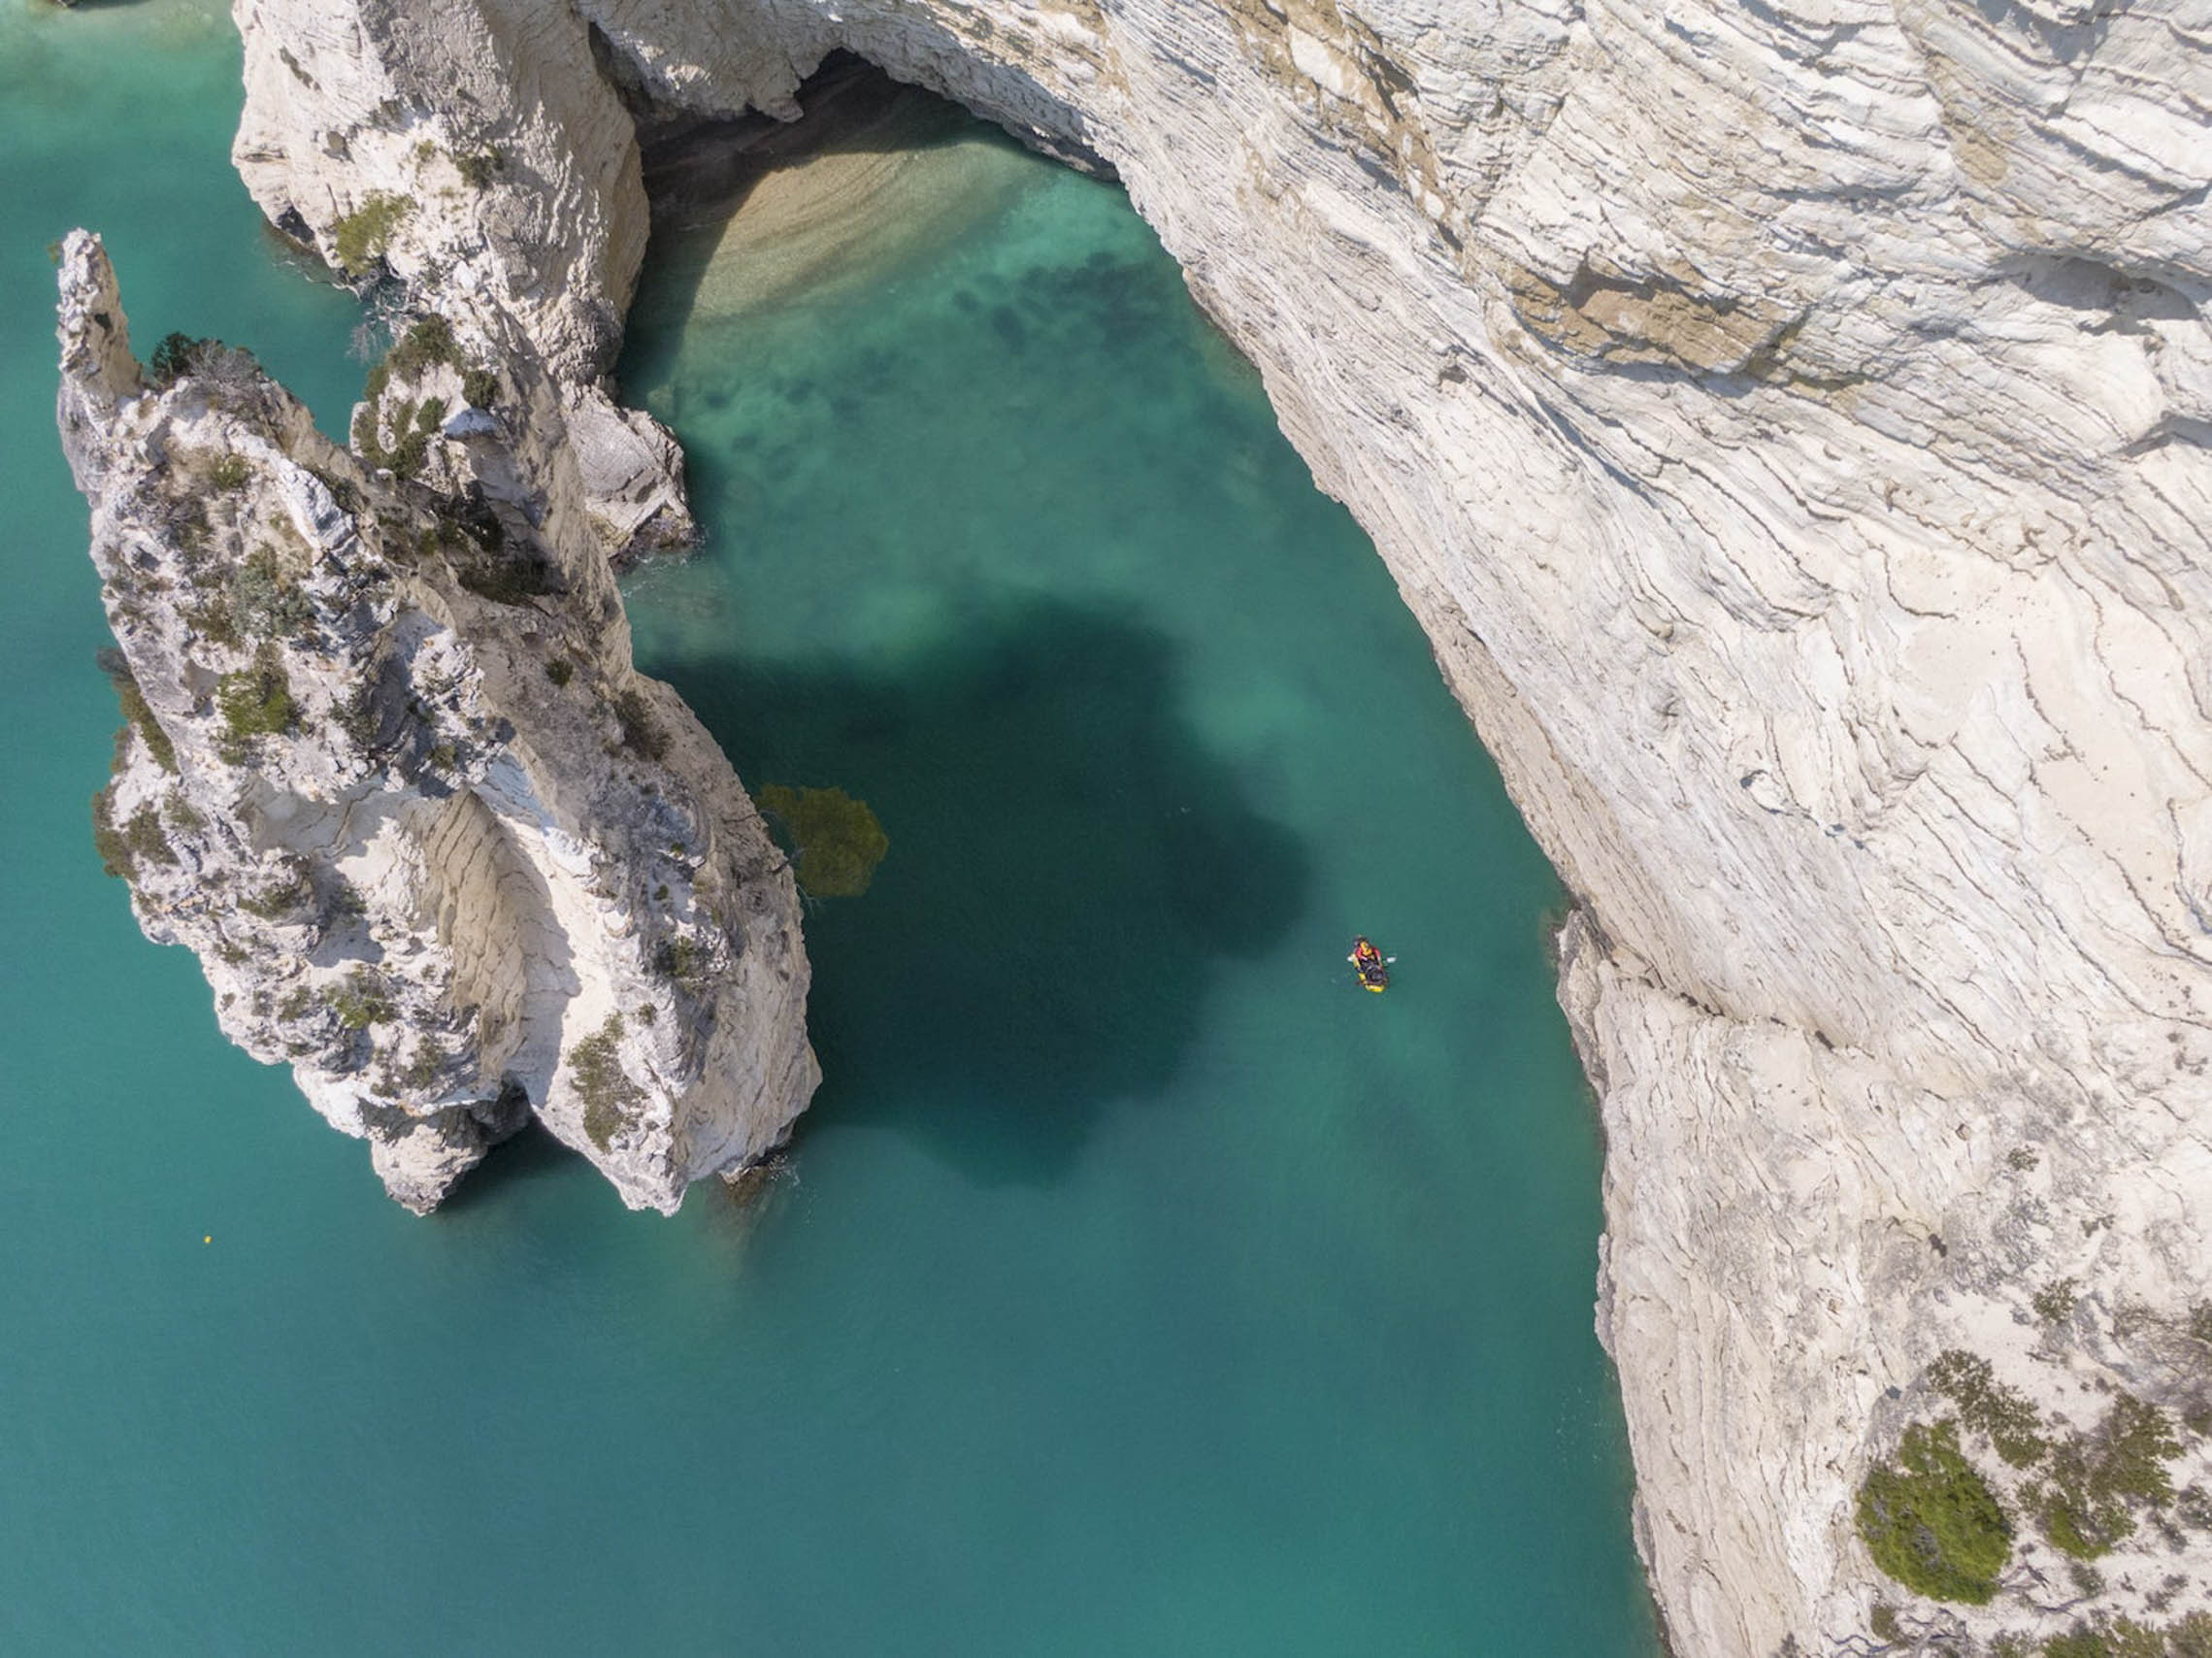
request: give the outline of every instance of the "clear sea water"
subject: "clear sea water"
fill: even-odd
[[[630,583],[642,661],[689,694],[749,780],[842,785],[873,804],[892,843],[872,893],[816,909],[813,1025],[828,1078],[784,1177],[750,1210],[703,1187],[676,1221],[627,1213],[588,1170],[541,1139],[508,1146],[445,1213],[415,1221],[379,1195],[363,1153],[216,1035],[195,963],[144,943],[89,848],[85,815],[117,716],[91,656],[105,639],[77,500],[51,435],[50,240],[78,222],[107,233],[142,350],[172,327],[248,343],[336,428],[359,381],[352,301],[289,265],[227,167],[238,48],[210,0],[81,8],[0,0],[0,500],[6,500],[0,879],[0,1653],[1499,1654],[1645,1658],[1654,1642],[1628,1535],[1628,1476],[1615,1384],[1591,1333],[1599,1146],[1544,961],[1543,918],[1560,897],[1370,550],[1276,435],[1255,378],[1193,314],[1171,265],[1116,192],[967,135],[968,210],[851,261],[850,279],[722,310],[696,235],[658,248],[626,377],[689,442],[709,552]],[[1402,958],[1388,996],[1360,994],[1340,958],[1362,929]]]

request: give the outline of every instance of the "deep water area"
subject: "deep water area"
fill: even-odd
[[[173,328],[248,344],[337,430],[362,379],[353,297],[314,280],[266,233],[226,160],[239,99],[237,40],[209,0],[60,9],[0,0],[0,493],[10,505],[0,900],[0,1653],[1415,1655],[1648,1658],[1655,1641],[1634,1552],[1618,1390],[1591,1328],[1600,1214],[1598,1131],[1553,994],[1544,926],[1563,900],[1371,548],[1277,434],[1256,376],[1205,322],[1127,200],[940,106],[900,99],[831,145],[778,149],[775,174],[661,221],[621,376],[686,442],[705,550],[627,580],[641,665],[686,694],[752,786],[839,787],[869,803],[890,844],[866,894],[811,903],[812,1027],[827,1079],[783,1167],[738,1199],[707,1183],[675,1220],[628,1212],[587,1166],[536,1133],[504,1146],[438,1216],[409,1217],[289,1085],[221,1042],[192,957],[144,942],[90,846],[87,809],[119,716],[92,656],[106,639],[77,498],[52,433],[51,240],[80,222],[107,235],[140,351]],[[1342,957],[1359,931],[1400,958],[1387,995],[1363,994]]]

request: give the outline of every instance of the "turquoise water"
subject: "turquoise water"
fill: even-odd
[[[104,638],[78,503],[52,440],[49,240],[79,221],[108,233],[142,347],[172,327],[248,342],[335,425],[363,371],[347,353],[354,305],[286,266],[226,166],[237,48],[213,5],[172,0],[65,14],[1,0],[0,488],[9,504],[0,939],[8,1271],[0,1274],[0,1652],[154,1653],[1648,1654],[1653,1642],[1630,1546],[1619,1403],[1589,1327],[1598,1218],[1596,1136],[1548,985],[1539,918],[1558,896],[1372,555],[1275,436],[1253,377],[1194,317],[1171,268],[1114,192],[1020,158],[977,162],[981,208],[857,280],[738,320],[712,308],[694,247],[660,249],[627,378],[690,442],[709,555],[631,582],[641,658],[689,693],[753,782],[838,783],[872,802],[892,841],[871,894],[816,908],[814,1029],[829,1078],[785,1177],[746,1210],[705,1188],[674,1222],[627,1213],[589,1171],[539,1140],[507,1147],[445,1213],[417,1222],[380,1198],[363,1153],[216,1036],[194,963],[143,943],[87,845],[85,800],[102,779],[116,712],[90,657]],[[1363,928],[1402,957],[1388,997],[1359,994],[1339,958]]]

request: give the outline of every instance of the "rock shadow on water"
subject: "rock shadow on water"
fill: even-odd
[[[436,1211],[441,1220],[499,1210],[522,1188],[591,1174],[589,1166],[533,1116],[520,1129],[489,1149],[483,1161],[454,1187]]]
[[[837,784],[870,802],[891,845],[867,897],[814,906],[807,926],[815,976],[809,1018],[826,1080],[800,1132],[836,1123],[895,1127],[985,1183],[1046,1182],[1064,1176],[1107,1110],[1141,1107],[1169,1084],[1200,1031],[1215,963],[1265,954],[1299,917],[1311,881],[1304,843],[1251,806],[1235,772],[1180,717],[1174,645],[1129,614],[1037,602],[977,618],[954,640],[880,664],[836,660],[792,667],[716,660],[653,663],[723,742],[748,783]]]

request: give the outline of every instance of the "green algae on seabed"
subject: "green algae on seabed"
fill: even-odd
[[[361,1152],[219,1037],[194,962],[144,943],[87,842],[83,802],[105,776],[117,707],[92,658],[106,640],[77,499],[54,444],[50,240],[80,222],[108,234],[141,348],[173,330],[248,345],[339,431],[361,382],[351,298],[292,270],[227,168],[239,62],[217,4],[163,0],[64,13],[0,4],[0,492],[10,504],[0,766],[0,1079],[9,1255],[0,1299],[0,1651],[381,1654],[410,1640],[474,1654],[629,1651],[841,1654],[1484,1653],[1625,1658],[1652,1649],[1630,1542],[1618,1404],[1590,1332],[1597,1157],[1532,919],[1555,892],[1372,558],[1283,448],[1249,376],[1195,322],[1176,279],[1118,197],[1006,150],[1020,182],[988,213],[756,331],[700,323],[641,338],[630,380],[681,417],[712,539],[707,559],[634,580],[645,661],[678,673],[753,780],[833,780],[873,805],[897,844],[864,900],[819,907],[814,1031],[831,1078],[772,1204],[744,1214],[704,1192],[674,1221],[627,1213],[582,1162],[535,1134],[508,1146],[429,1222],[383,1199]],[[1404,957],[1403,994],[1360,996],[1340,957],[1363,928]]]
[[[774,828],[790,843],[800,888],[809,898],[859,897],[866,892],[877,866],[889,850],[889,840],[869,806],[837,788],[799,788],[776,784],[761,787],[756,801]]]

